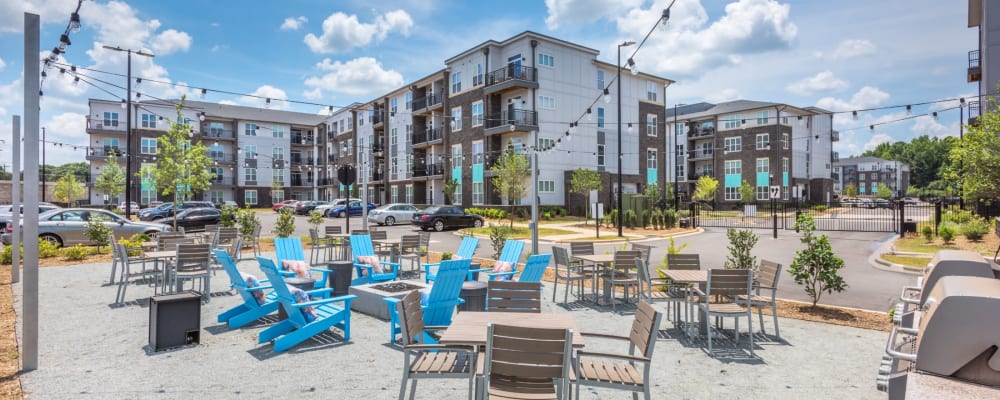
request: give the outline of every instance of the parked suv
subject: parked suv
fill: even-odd
[[[158,207],[141,210],[138,214],[140,220],[145,221],[152,221],[174,216],[174,210],[173,203],[165,203]],[[189,201],[181,203],[177,207],[177,211],[181,211],[187,209],[203,207],[214,208],[214,205],[208,201]]]

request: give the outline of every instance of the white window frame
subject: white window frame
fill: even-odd
[[[647,114],[646,119],[646,132],[647,136],[657,136],[658,120],[658,116],[655,114]]]
[[[155,129],[156,127],[157,116],[151,114],[145,113],[141,113],[141,128]]]
[[[103,118],[102,124],[105,128],[109,127],[119,127],[119,112],[103,112]]]
[[[411,185],[406,185],[404,189],[405,195],[405,202],[408,203],[412,204],[413,202],[413,186]]]
[[[156,138],[150,138],[142,137],[141,140],[140,150],[141,154],[149,154],[153,155],[157,154],[158,142]]]
[[[597,69],[597,76],[596,74],[597,82],[597,89],[603,92],[603,91],[606,87],[605,78],[605,71],[601,69]]]
[[[605,108],[603,107],[598,107],[597,110],[597,127],[599,128],[603,128],[605,127],[606,119],[606,115]]]
[[[480,205],[485,203],[485,197],[484,192],[485,182],[472,182],[472,203],[475,205]]]
[[[244,205],[254,205],[258,204],[258,191],[254,189],[244,191]]]
[[[724,174],[727,175],[733,174],[734,175],[742,175],[742,160],[726,160],[724,163]]]
[[[555,181],[549,180],[538,180],[538,192],[543,193],[555,193]]]
[[[257,136],[257,131],[258,127],[259,126],[254,123],[245,123],[244,126],[244,135],[247,136]]]
[[[273,125],[272,128],[272,137],[275,138],[284,138],[285,136],[285,131],[284,126],[278,125]]]
[[[728,137],[724,138],[724,153],[738,152],[741,150],[742,144],[742,137],[738,136]]]
[[[789,142],[790,142],[788,133],[782,133],[782,148],[786,150],[789,149]]]
[[[483,101],[480,100],[472,103],[471,107],[472,123],[472,127],[482,126],[484,123],[483,105]]]
[[[738,129],[742,127],[742,120],[740,114],[733,114],[722,117],[723,129]]]
[[[651,81],[647,81],[646,88],[647,101],[657,102],[657,85]]]
[[[398,186],[394,186],[396,185],[390,187],[390,203],[398,203]]]
[[[657,150],[654,148],[648,148],[646,151],[647,169],[657,169]]]
[[[767,125],[769,120],[769,111],[763,110],[765,111],[757,111],[756,116],[756,124],[759,125]]]
[[[770,186],[765,185],[761,186],[756,186],[755,188],[756,200],[767,200],[770,198],[769,187]]]
[[[462,107],[460,106],[458,107],[453,107],[451,110],[451,118],[454,125],[451,131],[458,131],[462,130]]]
[[[769,133],[759,133],[755,135],[755,146],[756,150],[769,150],[770,148],[769,137]]]
[[[741,196],[739,192],[739,187],[724,187],[724,200],[729,201],[737,201],[741,200]]]
[[[451,74],[451,94],[460,93],[462,90],[461,72],[458,71]]]
[[[771,173],[770,166],[770,158],[756,158],[755,164],[757,173]]]
[[[555,98],[549,96],[539,95],[538,98],[539,104],[538,104],[540,108],[553,110],[557,108],[556,107]]]
[[[551,68],[555,68],[555,57],[551,55],[543,53],[538,53],[538,65],[539,65]]]
[[[597,165],[600,167],[606,167],[606,144],[598,144],[596,153],[597,159]]]

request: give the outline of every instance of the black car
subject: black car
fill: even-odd
[[[310,212],[316,209],[317,206],[328,204],[328,201],[299,201],[295,206],[294,210],[297,215],[309,215]]]
[[[152,221],[173,216],[174,212],[173,203],[164,203],[157,207],[140,210],[138,214],[139,219],[143,221]],[[188,201],[180,204],[176,207],[178,212],[184,210],[203,207],[214,208],[214,204],[208,201]]]
[[[157,221],[158,222],[172,226],[175,218],[177,221],[177,227],[183,227],[187,232],[194,231],[204,231],[206,225],[219,225],[221,217],[221,212],[213,207],[200,207],[187,209],[179,212],[176,217],[167,218]]]
[[[429,206],[422,211],[418,212],[413,215],[412,223],[425,231],[429,229],[433,229],[440,232],[447,228],[478,227],[483,226],[484,222],[483,218],[477,215],[467,213],[459,206]]]

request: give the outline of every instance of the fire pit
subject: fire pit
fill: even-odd
[[[349,289],[349,294],[359,296],[351,302],[351,310],[385,320],[389,320],[388,307],[386,303],[383,299],[390,297],[400,299],[413,290],[423,289],[429,287],[421,282],[414,281],[402,282],[397,281],[393,282],[352,286]]]

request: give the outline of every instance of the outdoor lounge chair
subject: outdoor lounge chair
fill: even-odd
[[[487,288],[486,307],[487,312],[508,312],[541,313],[541,282],[490,281]]]
[[[556,302],[556,295],[559,281],[565,282],[564,304],[568,301],[569,287],[570,283],[577,283],[580,296],[583,292],[583,281],[590,279],[590,277],[582,273],[578,273],[571,270],[569,258],[567,250],[562,247],[552,247],[555,267],[554,280],[555,284],[553,292],[553,302]],[[560,269],[561,265],[565,269]]]
[[[749,297],[751,306],[757,307],[758,314],[761,327],[761,332],[764,333],[764,326],[762,308],[770,305],[775,327],[775,336],[780,338],[780,333],[778,325],[778,318],[776,310],[776,292],[781,273],[781,264],[766,260],[762,260],[760,266],[757,278],[758,278],[753,287],[754,293]],[[739,301],[746,301],[746,296],[737,294],[736,299]],[[769,295],[761,295],[762,290],[770,290]]]
[[[481,386],[480,398],[523,399],[532,399],[536,400],[566,398],[572,355],[572,329],[532,328],[493,324],[487,326],[487,341],[484,366],[484,382]]]
[[[638,392],[642,392],[646,400],[650,400],[650,368],[658,330],[662,315],[646,302],[640,301],[637,308],[629,336],[589,333],[580,333],[586,338],[595,338],[614,339],[628,342],[629,354],[597,352],[578,350],[574,362],[574,369],[576,380],[576,398],[580,398],[580,388],[584,385],[633,391],[633,399]],[[641,375],[636,367],[638,363],[642,365]]]
[[[497,280],[516,280],[520,282],[540,282],[549,263],[553,254],[536,254],[528,257],[523,268],[518,276],[514,277],[518,272],[515,265],[515,269],[509,272],[497,273],[492,273],[488,274],[490,281]]]
[[[373,265],[366,263],[362,263],[360,257],[377,257],[369,235],[355,235],[353,233],[350,237],[350,245],[354,260],[354,264],[357,274],[361,278],[356,279],[354,283],[372,283],[389,281],[398,279],[399,263],[394,263],[387,261],[378,261],[382,271],[376,271]],[[391,272],[385,272],[387,268]]]
[[[298,261],[306,261],[300,237],[290,237],[288,238],[274,238],[275,253],[279,270],[284,268],[282,262],[287,260]],[[329,269],[315,267],[310,264],[310,271],[312,276],[315,281],[314,288],[319,289],[327,287],[328,278],[331,272]],[[286,275],[291,276],[292,273],[282,271]]]
[[[259,299],[256,294],[271,290],[271,285],[266,285],[267,280],[258,281],[262,285],[251,288],[236,266],[229,254],[220,249],[216,249],[212,252],[231,280],[231,286],[242,299],[242,303],[218,315],[216,320],[220,323],[226,323],[230,329],[239,328],[264,316],[277,311],[278,307],[276,296],[273,291]]]
[[[403,377],[400,386],[399,399],[404,399],[407,381],[412,381],[410,390],[412,399],[419,379],[426,378],[464,378],[469,380],[469,400],[473,397],[476,363],[476,352],[474,346],[442,345],[434,343],[426,331],[444,330],[446,326],[429,326],[424,324],[424,315],[420,292],[415,289],[397,302],[396,307],[402,332],[402,341],[404,357]],[[463,275],[458,278],[464,279]]]
[[[500,255],[496,261],[497,264],[502,262],[509,263],[511,271],[516,271],[518,262],[519,262],[524,246],[524,242],[519,240],[507,239],[504,244],[503,248]],[[494,272],[495,264],[494,267],[478,269],[470,271],[470,273],[479,273],[483,272],[490,273]]]
[[[305,340],[328,330],[332,327],[336,327],[342,330],[344,340],[349,341],[351,336],[350,327],[351,311],[349,303],[358,296],[349,295],[297,303],[282,275],[271,259],[263,257],[257,257],[261,269],[265,274],[273,287],[280,305],[285,308],[288,317],[281,321],[261,331],[258,337],[258,344],[274,341],[273,348],[275,352],[282,352],[300,343]],[[307,307],[312,307],[315,312],[315,319],[309,322],[301,311]],[[333,289],[328,288],[319,290],[323,293],[328,293]]]
[[[707,276],[706,291],[702,292],[696,288],[692,289],[701,299],[697,306],[705,321],[710,321],[711,317],[726,317],[735,319],[734,337],[737,344],[739,343],[739,318],[746,317],[748,321],[749,352],[753,357],[752,307],[747,299],[751,297],[752,291],[752,272],[747,269],[710,269]],[[721,296],[732,300],[728,302],[713,303],[708,300],[713,296]],[[712,336],[709,332],[707,340],[708,352],[712,354]],[[741,295],[745,296],[742,301],[736,298]]]
[[[464,237],[461,242],[459,248],[455,254],[453,259],[472,259],[479,244],[479,239],[474,237]],[[436,272],[441,263],[424,263],[423,267],[425,271],[425,284],[435,280],[436,276]],[[468,280],[473,280],[471,270]],[[435,271],[431,271],[433,267]]]
[[[464,304],[464,300],[460,298],[461,289],[467,275],[471,260],[467,259],[447,260],[442,262],[438,270],[439,277],[430,288],[421,306],[425,325],[432,326],[450,326],[456,307],[460,304]],[[395,335],[399,333],[400,319],[396,305],[400,300],[388,296],[384,300],[389,305],[390,327],[390,342],[395,342]]]

